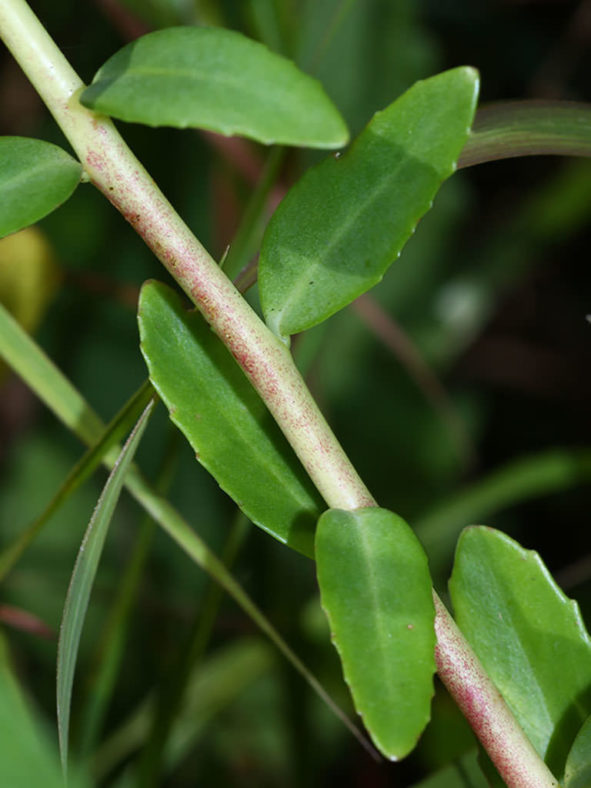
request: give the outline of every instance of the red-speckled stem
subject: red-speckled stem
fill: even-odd
[[[476,734],[506,784],[512,788],[540,788],[544,786],[558,786],[558,783],[539,756],[515,719],[500,693],[496,688],[438,596],[434,594],[436,614],[436,659],[438,674]]]
[[[263,324],[177,214],[126,145],[110,121],[83,108],[75,98],[84,86],[24,0],[0,0],[0,35],[38,91],[78,155],[90,179],[134,227],[196,305],[233,354],[269,408],[329,506],[348,510],[376,504],[326,423],[294,365],[289,351]],[[557,784],[524,735],[440,600],[436,598],[437,659],[440,675],[492,757],[509,788],[554,788]]]

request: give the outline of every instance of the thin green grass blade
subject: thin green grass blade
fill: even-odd
[[[130,430],[149,401],[156,394],[147,380],[131,398],[105,429],[100,440],[88,450],[74,467],[42,513],[9,545],[0,554],[0,582],[4,579],[23,553],[54,514],[97,468],[109,452]]]
[[[74,672],[82,629],[91,591],[110,522],[122,488],[126,474],[141,439],[154,406],[153,400],[146,407],[124,447],[100,497],[82,542],[73,572],[65,603],[58,644],[57,677],[57,711],[60,752],[63,772],[67,774],[69,721]]]
[[[495,160],[534,155],[550,155],[591,157],[591,104],[562,101],[540,101],[532,100],[494,103],[478,109],[471,132],[459,158],[458,167],[466,167]]]
[[[0,354],[4,359],[58,418],[85,443],[92,445],[100,440],[104,429],[103,423],[72,385],[28,334],[22,328],[0,302]]]
[[[101,638],[99,642],[99,657],[96,668],[92,673],[96,675],[89,689],[81,727],[79,751],[82,757],[88,756],[95,747],[100,735],[119,674],[119,670],[125,649],[133,607],[143,577],[142,573],[153,541],[155,524],[149,517],[139,530],[129,561],[125,567],[124,574]]]
[[[0,138],[0,193],[2,197],[0,204],[0,238],[24,228],[36,222],[48,214],[69,198],[81,180],[82,166],[61,148],[45,141],[21,137],[7,136]]]
[[[112,605],[102,633],[98,640],[97,656],[95,665],[91,672],[94,678],[89,688],[80,728],[78,751],[82,757],[87,756],[95,747],[103,726],[116,683],[129,632],[129,622],[139,593],[144,570],[152,546],[156,523],[150,516],[145,515],[139,529],[129,559],[126,564]],[[155,484],[156,491],[164,496],[170,488],[177,467],[178,445],[182,439],[179,433],[171,427],[169,443],[160,460],[160,465]]]

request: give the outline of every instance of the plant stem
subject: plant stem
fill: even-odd
[[[440,599],[434,591],[434,599],[436,612],[435,627],[437,639],[435,654],[438,674],[490,757],[503,781],[511,788],[528,788],[557,787],[558,783],[525,735],[506,703]]]
[[[24,0],[3,0],[0,9],[0,34],[56,119],[93,182],[134,227],[202,313],[236,359],[268,407],[330,508],[353,509],[376,504],[324,419],[294,365],[288,349],[267,329],[184,223],[122,140],[111,121],[82,107],[75,98],[84,86]],[[437,665],[443,680],[468,717],[509,788],[554,788],[558,785],[523,733],[441,602],[436,597]],[[477,699],[494,697],[496,702],[479,705]]]
[[[591,156],[591,108],[589,104],[574,102],[529,100],[525,101],[495,102],[478,110],[470,135],[458,162],[458,168],[465,167],[501,159],[534,155]]]

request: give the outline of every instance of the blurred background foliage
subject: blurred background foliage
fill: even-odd
[[[294,353],[331,424],[377,499],[415,525],[428,550],[437,584],[444,592],[457,534],[468,523],[486,522],[539,551],[568,594],[577,596],[588,621],[591,610],[591,555],[588,531],[591,460],[590,270],[591,161],[541,157],[493,163],[462,171],[450,180],[383,283],[356,304],[294,341]],[[414,754],[403,764],[374,763],[231,602],[217,599],[203,574],[124,497],[109,535],[83,637],[73,708],[73,750],[88,758],[101,785],[133,785],[138,772],[146,785],[326,786],[409,786],[448,765],[451,785],[474,770],[468,759],[455,771],[449,764],[474,749],[472,736],[443,692],[436,694],[433,721]],[[121,45],[151,29],[180,24],[221,25],[245,31],[319,77],[355,132],[414,81],[458,64],[480,68],[483,102],[514,98],[591,99],[591,2],[585,0],[237,0],[37,0],[31,5],[85,81]],[[91,185],[83,185],[71,200],[36,226],[0,242],[0,297],[105,420],[110,420],[145,377],[134,312],[141,282],[168,276],[126,223]],[[214,550],[235,553],[234,572],[283,635],[345,708],[351,708],[315,593],[314,564],[237,520],[233,506],[199,466],[160,408],[139,450],[139,464],[153,481],[163,480],[171,499]],[[53,733],[56,633],[75,555],[105,476],[100,472],[58,512],[2,584],[0,618],[13,663],[51,737]],[[254,144],[194,132],[121,125],[127,141],[204,244],[219,259],[234,236],[268,152]],[[83,450],[5,367],[0,368],[0,548],[7,545],[45,506]],[[5,49],[0,52],[0,133],[38,137],[64,145],[61,134]],[[91,720],[102,656],[114,639],[108,615],[128,592],[131,615],[119,625],[123,653],[105,720]],[[154,709],[174,694],[179,675],[186,675],[185,693],[159,770],[149,769],[161,744],[153,723]],[[270,199],[276,202],[307,165],[323,154],[289,150]],[[207,610],[215,620],[208,635]]]

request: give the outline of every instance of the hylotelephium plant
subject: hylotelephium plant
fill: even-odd
[[[86,88],[23,0],[1,0],[0,34],[72,145],[78,160],[48,142],[14,137],[0,138],[0,234],[7,235],[32,224],[68,198],[81,180],[90,180],[132,225],[198,309],[186,313],[180,296],[166,285],[149,281],[142,289],[138,310],[141,346],[151,380],[106,431],[4,312],[0,325],[3,356],[71,428],[93,447],[74,476],[76,483],[103,459],[114,467],[82,544],[65,607],[58,654],[58,725],[63,769],[67,767],[70,699],[82,622],[110,518],[124,483],[165,530],[269,631],[267,624],[229,574],[170,505],[148,487],[131,463],[157,394],[207,470],[252,522],[289,547],[315,559],[322,603],[356,708],[376,748],[393,761],[409,755],[429,720],[434,674],[438,674],[475,732],[503,781],[512,788],[582,787],[591,773],[591,644],[576,606],[558,590],[538,557],[499,532],[482,527],[467,529],[460,538],[450,588],[456,621],[433,590],[425,552],[412,530],[399,516],[378,506],[321,414],[292,359],[289,338],[323,322],[379,282],[429,208],[440,186],[458,167],[507,156],[549,152],[591,154],[591,109],[582,105],[506,108],[472,130],[480,86],[474,68],[458,67],[418,83],[376,115],[342,155],[331,155],[309,171],[288,193],[270,221],[263,238],[258,267],[261,319],[230,280],[241,272],[232,253],[219,266],[190,231],[125,144],[109,117],[149,125],[199,128],[271,144],[338,150],[349,142],[346,124],[319,84],[288,61],[238,33],[218,28],[173,28],[145,35],[112,56]],[[3,556],[2,573],[6,573],[43,523],[39,523]],[[146,409],[116,462],[113,447],[142,409]]]

